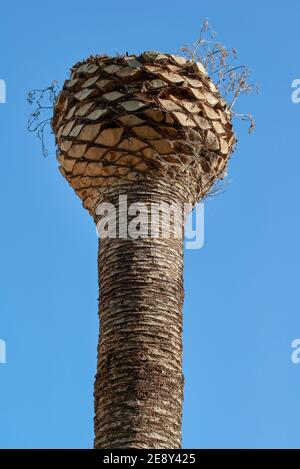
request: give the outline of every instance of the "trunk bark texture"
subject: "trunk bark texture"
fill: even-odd
[[[95,385],[95,448],[179,448],[181,444],[181,431],[183,388],[182,361],[182,325],[183,285],[183,232],[177,239],[172,236],[168,239],[151,237],[138,239],[100,239],[98,263],[100,296],[99,305],[100,325],[101,329],[98,351],[98,364]],[[128,206],[133,202],[144,203],[148,210],[152,203],[178,203],[180,199],[179,193],[165,183],[145,182],[113,190],[111,194],[106,194],[105,200],[117,207],[119,194],[127,194]]]
[[[232,114],[201,62],[190,61],[183,57],[159,52],[147,51],[139,55],[109,57],[105,55],[92,56],[74,65],[56,101],[52,123],[58,149],[59,170],[80,198],[84,206],[98,224],[98,207],[104,202],[118,207],[120,194],[128,197],[127,203],[145,203],[143,210],[149,211],[151,204],[196,204],[209,190],[217,179],[224,177],[228,161],[236,142],[231,123]],[[178,238],[151,234],[136,239],[121,237],[100,239],[98,260],[100,293],[99,310],[101,331],[98,349],[98,361],[95,385],[95,448],[179,448],[181,444],[181,430],[183,387],[182,365],[183,243],[183,229]]]

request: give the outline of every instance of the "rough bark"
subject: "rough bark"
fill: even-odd
[[[101,328],[98,351],[98,367],[95,384],[95,448],[179,448],[181,444],[181,428],[183,389],[182,356],[183,252],[182,236],[176,239],[172,236],[168,239],[161,238],[127,239],[99,239],[99,284],[100,292],[99,311]],[[143,183],[121,188],[105,198],[117,206],[119,194],[126,194],[128,198],[128,206],[132,202],[143,202],[149,209],[151,203],[172,202],[178,203],[179,199],[170,186]]]
[[[231,125],[231,112],[201,63],[194,63],[179,56],[148,51],[138,56],[121,57],[95,56],[74,65],[55,104],[52,126],[56,139],[60,171],[82,201],[83,205],[97,222],[96,210],[102,202],[112,202],[117,207],[119,193],[128,195],[128,202],[188,203],[192,206],[204,196],[218,178],[222,178],[236,141]],[[182,352],[182,236],[178,238],[105,239],[100,241],[99,254],[100,314],[101,328],[95,389],[95,448],[179,448],[181,443],[181,424],[183,389],[183,380],[181,368]]]
[[[92,216],[107,188],[131,181],[140,181],[146,178],[158,178],[172,180],[174,184],[184,175],[190,179],[185,189],[190,192],[189,199],[193,206],[208,191],[216,180],[223,176],[235,142],[232,128],[230,111],[200,63],[192,63],[179,56],[149,52],[144,52],[141,56],[121,57],[94,56],[72,67],[71,79],[66,81],[56,103],[52,124],[59,150],[60,171],[70,184]]]

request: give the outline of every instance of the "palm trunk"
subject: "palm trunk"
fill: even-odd
[[[55,104],[52,125],[59,151],[58,159],[61,172],[97,222],[97,208],[102,201],[118,207],[119,194],[128,195],[128,204],[144,202],[149,210],[151,203],[181,204],[188,202],[192,206],[204,196],[218,178],[223,176],[235,142],[231,121],[231,112],[200,62],[195,63],[179,56],[147,51],[140,55],[109,57],[105,55],[97,55],[75,65]],[[111,238],[101,239],[99,245],[100,323],[101,327],[95,388],[95,448],[178,448],[181,444],[181,430],[183,387],[182,364],[182,314],[183,292],[182,278],[183,256],[183,232],[179,238],[150,236],[136,239]]]
[[[98,365],[95,386],[95,448],[179,448],[181,444],[181,431],[183,388],[182,361],[182,323],[183,287],[183,239],[182,234],[178,240],[173,237],[168,239],[151,237],[142,239],[100,239],[98,260],[100,296],[99,308],[101,329],[98,351]],[[172,188],[160,183],[156,185],[153,181],[148,186],[144,183],[113,191],[111,196],[107,195],[106,200],[117,206],[119,194],[126,194],[128,198],[128,206],[133,202],[144,202],[150,209],[150,203],[173,202],[178,203],[178,196]]]

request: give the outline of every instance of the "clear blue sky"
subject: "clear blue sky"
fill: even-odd
[[[299,188],[300,158],[299,150],[300,106],[291,103],[291,81],[300,77],[299,44],[300,4],[295,0],[268,2],[254,0],[247,4],[233,0],[209,2],[172,0],[147,2],[133,1],[28,1],[22,2],[10,1],[1,4],[0,48],[1,52],[0,77],[7,83],[7,104],[0,104],[1,200],[1,258],[0,337],[7,342],[7,365],[0,365],[0,448],[90,448],[93,436],[93,383],[95,368],[97,332],[97,239],[92,221],[58,172],[52,142],[49,158],[43,159],[38,141],[25,130],[29,110],[25,96],[31,88],[47,86],[54,78],[62,84],[71,64],[93,53],[137,52],[159,49],[170,53],[196,38],[202,20],[207,16],[224,45],[237,47],[241,61],[248,64],[261,88],[261,93],[242,100],[239,110],[254,113],[256,121],[256,132],[248,137],[246,125],[236,124],[239,143],[230,165],[230,185],[226,192],[206,204],[205,246],[202,250],[185,252],[184,367],[186,376],[183,439],[184,447],[200,448],[263,447],[300,447],[300,366],[291,362],[291,340],[300,337],[299,292],[300,257]]]

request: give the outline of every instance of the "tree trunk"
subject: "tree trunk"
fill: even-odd
[[[180,448],[183,392],[182,355],[183,258],[183,232],[177,240],[171,235],[169,239],[152,237],[135,239],[100,239],[98,260],[100,293],[99,310],[101,331],[98,349],[98,364],[95,385],[95,448]],[[178,204],[181,195],[165,183],[152,181],[148,184],[144,181],[139,185],[121,186],[119,190],[113,189],[110,194],[106,194],[105,200],[112,203],[117,207],[120,193],[128,196],[128,208],[132,202],[143,202],[150,209],[150,203],[173,202]]]
[[[97,209],[102,202],[111,203],[117,208],[120,194],[128,196],[128,204],[145,202],[149,210],[151,203],[183,204],[187,202],[193,206],[207,193],[217,179],[223,176],[236,140],[232,130],[231,112],[200,62],[195,63],[179,56],[147,51],[139,55],[109,57],[105,55],[90,56],[86,61],[75,64],[56,101],[52,123],[59,151],[59,169],[97,223]],[[182,362],[182,314],[183,292],[182,277],[183,257],[183,232],[180,237],[152,236],[135,239],[111,238],[100,239],[99,246],[100,322],[101,328],[95,389],[95,448],[180,448],[183,389]]]

